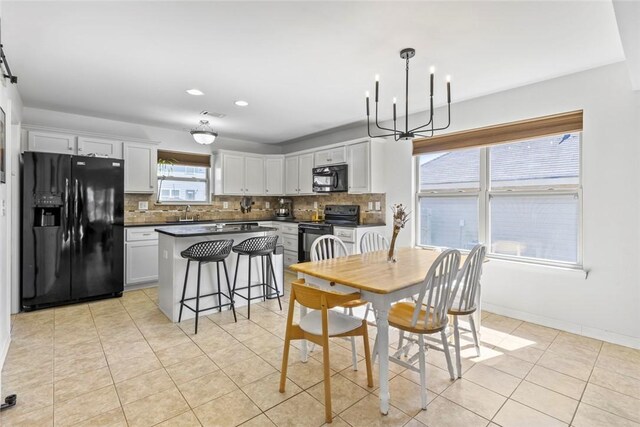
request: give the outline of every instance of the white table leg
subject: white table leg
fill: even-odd
[[[387,415],[389,410],[390,393],[389,392],[389,332],[388,313],[389,307],[387,303],[382,306],[376,307],[377,335],[377,351],[379,358],[379,382],[380,388],[379,392],[380,402],[380,410],[383,415]]]
[[[301,340],[300,357],[302,362],[305,363],[308,361],[308,341],[306,340]],[[300,305],[299,307],[300,313],[300,319],[302,319],[307,313],[307,308],[304,306]]]

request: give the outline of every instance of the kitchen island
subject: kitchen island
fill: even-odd
[[[213,224],[197,225],[159,227],[155,229],[159,236],[158,257],[159,271],[158,285],[159,297],[159,307],[166,316],[174,322],[178,320],[187,262],[180,254],[184,250],[198,242],[226,239],[233,239],[235,245],[249,238],[274,234],[278,229],[263,226],[240,224]],[[200,295],[210,294],[218,289],[215,262],[202,265]],[[282,296],[283,287],[283,270],[282,255],[273,254],[272,259],[278,290]],[[197,263],[192,263],[189,274],[186,298],[195,297],[197,280]],[[237,280],[238,287],[246,286],[248,277],[247,257],[241,257]],[[233,251],[226,260],[230,283],[232,287],[236,270],[237,256]],[[262,283],[260,259],[255,257],[252,261],[252,284]],[[200,307],[207,307],[217,305],[217,297],[211,296],[200,299]],[[224,293],[228,293],[224,272],[221,266],[220,276],[221,288]],[[191,310],[183,309],[182,320],[193,318],[194,314]],[[243,298],[234,298],[236,309],[247,304]],[[200,314],[201,316],[212,314],[218,310],[211,310]],[[230,302],[223,297],[222,304]],[[258,287],[253,292],[261,292]]]

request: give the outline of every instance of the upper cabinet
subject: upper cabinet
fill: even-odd
[[[314,166],[314,153],[307,153],[294,156],[289,156],[285,158],[285,186],[286,194],[291,195],[313,194],[312,185],[313,181],[312,174],[312,170]]]
[[[349,193],[366,193],[371,192],[371,173],[370,150],[370,145],[369,141],[351,144],[346,147],[348,160],[348,189]]]
[[[133,143],[125,142],[123,145],[124,149],[125,171],[125,193],[154,193],[157,181],[157,149],[154,145],[139,143]]]
[[[284,158],[281,156],[267,156],[264,161],[265,171],[265,195],[280,195],[284,194]]]
[[[321,166],[345,163],[347,162],[344,146],[340,146],[329,149],[322,150],[315,152],[315,166]]]
[[[71,155],[76,153],[76,136],[74,135],[54,132],[38,131],[29,131],[27,147],[28,151],[45,152]]]
[[[121,141],[106,139],[80,136],[77,141],[77,151],[79,155],[85,155],[96,154],[102,156],[106,156],[110,158],[123,158],[123,144]]]
[[[263,156],[240,153],[218,152],[215,158],[215,167],[216,171],[215,176],[222,179],[215,179],[215,194],[222,195],[261,195],[265,194],[265,161]]]

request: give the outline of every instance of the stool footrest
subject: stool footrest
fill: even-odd
[[[212,293],[204,295],[200,295],[200,298],[203,298],[213,296],[217,296],[218,294],[218,292],[213,292],[215,293]],[[222,292],[219,293],[219,294],[229,300],[232,301],[232,298],[228,295]],[[193,300],[198,298],[196,297],[191,297],[189,298],[185,298],[181,301],[188,301]]]
[[[182,303],[183,306],[195,313],[199,313],[202,312],[216,309],[220,309],[224,307],[231,306],[234,304],[232,303],[227,303],[206,308],[201,308],[197,311],[186,303]]]

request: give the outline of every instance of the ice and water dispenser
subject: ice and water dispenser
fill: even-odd
[[[32,209],[34,210],[33,223],[33,227],[56,227],[61,225],[62,213],[63,208],[64,208],[62,196],[58,194],[46,193],[34,194]]]

